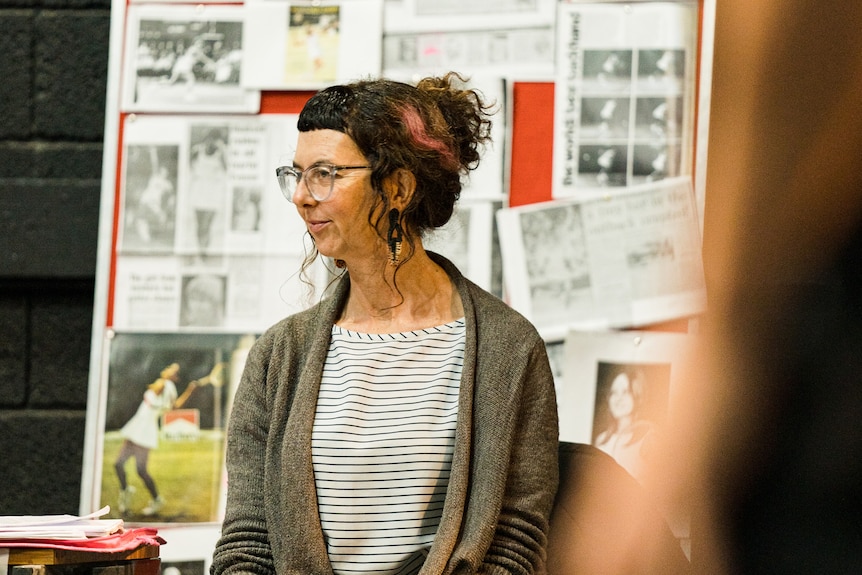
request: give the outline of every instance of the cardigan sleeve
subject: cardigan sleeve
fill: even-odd
[[[226,463],[229,489],[221,535],[216,546],[210,571],[211,575],[230,575],[242,573],[269,575],[275,573],[272,550],[269,541],[264,502],[264,473],[269,422],[266,394],[267,373],[272,344],[271,339],[266,333],[253,347],[249,354],[233,403],[227,436]]]
[[[545,572],[545,559],[549,518],[558,485],[558,417],[553,377],[543,340],[535,341],[521,374],[521,396],[517,406],[518,414],[513,435],[505,491],[499,516],[492,541],[479,572],[488,575],[525,575]]]

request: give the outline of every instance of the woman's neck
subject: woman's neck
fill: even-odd
[[[360,269],[349,266],[351,286],[347,301],[341,315],[336,324],[343,328],[366,333],[396,333],[441,325],[463,316],[463,307],[459,296],[447,273],[420,248],[398,269],[385,263],[385,269],[376,266]]]

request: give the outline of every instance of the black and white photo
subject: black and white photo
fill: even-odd
[[[133,144],[126,147],[122,197],[124,205],[121,250],[125,252],[171,252],[174,248],[178,186],[178,163],[179,147],[174,144]]]
[[[138,4],[129,6],[128,15],[129,34],[127,38],[123,106],[128,111],[163,112],[258,112],[260,96],[258,91],[247,89],[242,85],[244,41],[242,13],[239,6],[212,6],[199,10],[183,5],[157,6]]]
[[[574,197],[586,199],[621,193],[628,187],[667,178],[691,174],[693,167],[694,75],[689,73],[696,46],[694,35],[669,24],[687,22],[694,26],[695,3],[601,3],[562,3],[558,4],[557,59],[554,101],[554,138],[552,196],[556,198]],[[648,160],[646,146],[665,148]]]

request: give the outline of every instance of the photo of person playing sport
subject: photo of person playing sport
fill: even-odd
[[[171,410],[181,408],[195,390],[204,385],[222,385],[224,363],[218,363],[206,377],[189,383],[182,395],[178,396],[175,384],[178,379],[180,367],[178,363],[173,363],[163,369],[159,377],[149,385],[135,414],[120,430],[123,442],[114,465],[120,485],[117,510],[121,513],[128,512],[136,489],[128,483],[125,467],[126,462],[131,458],[136,459],[136,470],[151,496],[149,503],[141,512],[145,516],[154,516],[165,506],[165,499],[159,492],[155,482],[147,468],[150,451],[158,447],[160,431],[159,423],[162,415]]]
[[[133,522],[210,522],[218,519],[221,486],[224,430],[232,369],[231,358],[242,344],[240,335],[190,334],[183,339],[175,334],[116,334],[112,341],[106,419],[102,455],[101,504],[111,506],[111,515]]]
[[[340,10],[338,6],[291,6],[288,27],[286,54],[286,80],[290,83],[307,83],[330,82],[336,79],[338,65],[338,54],[340,35]]]

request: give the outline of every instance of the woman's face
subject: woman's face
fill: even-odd
[[[166,379],[171,379],[177,375],[179,371],[179,366],[177,363],[173,363],[163,369],[160,373],[161,378]]]
[[[612,416],[616,419],[632,415],[634,408],[634,400],[629,379],[626,374],[621,373],[612,381],[608,402],[610,411]]]
[[[304,181],[300,181],[293,196],[293,201],[320,253],[326,256],[349,262],[358,258],[369,258],[377,250],[381,250],[385,257],[386,245],[368,220],[368,213],[376,198],[370,183],[370,170],[346,170],[337,174],[331,196],[323,202],[316,201],[308,191]],[[315,130],[299,133],[293,167],[304,171],[317,164],[329,164],[337,166],[368,166],[368,161],[348,135],[334,130]]]

